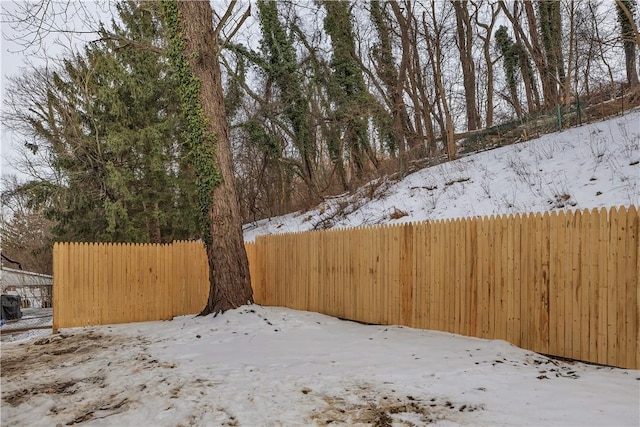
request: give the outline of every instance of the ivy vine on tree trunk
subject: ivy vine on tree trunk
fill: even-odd
[[[202,237],[207,247],[211,245],[209,210],[212,203],[213,190],[221,183],[221,173],[215,162],[215,135],[207,132],[208,121],[204,114],[199,98],[201,83],[199,79],[193,75],[185,55],[185,42],[179,30],[179,15],[176,1],[163,1],[162,4],[168,29],[169,47],[167,55],[177,75],[183,110],[186,120],[186,138],[189,145],[190,155],[196,175],[198,199],[202,218],[201,231]]]
[[[169,47],[169,59],[178,76],[182,104],[187,123],[187,130],[191,156],[196,175],[202,221],[202,237],[205,243],[209,265],[210,291],[208,301],[200,315],[217,314],[244,304],[253,302],[247,255],[244,245],[241,219],[232,166],[232,159],[228,125],[225,111],[219,60],[220,46],[217,38],[218,30],[213,28],[213,12],[208,2],[177,2],[173,0],[164,0],[162,4],[168,29]]]

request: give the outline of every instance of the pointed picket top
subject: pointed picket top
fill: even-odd
[[[629,216],[637,216],[639,212],[636,206],[637,205],[631,205],[629,206],[627,212]]]
[[[618,208],[614,206],[611,206],[609,210],[609,215],[610,217],[615,216],[618,212]]]

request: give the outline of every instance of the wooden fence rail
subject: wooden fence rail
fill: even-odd
[[[473,218],[343,230],[332,230],[257,237],[256,242],[246,244],[256,303],[319,312],[342,318],[377,324],[397,324],[492,339],[501,339],[537,352],[634,369],[640,369],[640,291],[639,214],[636,207],[616,209]],[[155,319],[197,312],[204,306],[208,293],[207,264],[202,245],[194,242],[160,246],[127,246],[59,244],[54,248],[54,326],[61,327],[96,324]],[[182,245],[192,251],[182,258],[171,253],[172,247]]]

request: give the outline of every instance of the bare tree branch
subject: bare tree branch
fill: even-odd
[[[231,33],[225,40],[222,44],[221,47],[222,48],[228,44],[242,26],[245,21],[251,16],[251,5],[249,5],[247,9],[240,19]]]

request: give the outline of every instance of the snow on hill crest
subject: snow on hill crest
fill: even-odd
[[[547,211],[557,209],[571,210],[615,206],[640,205],[640,109],[636,109],[622,116],[546,135],[536,139],[480,153],[418,171],[399,181],[384,179],[372,181],[353,194],[331,198],[310,211],[292,213],[243,225],[245,241],[254,241],[257,235],[304,231],[316,229],[341,228],[453,218]]]

